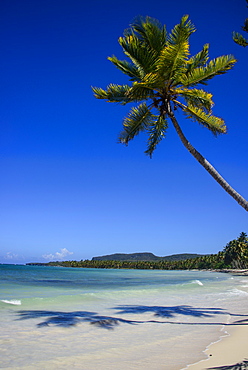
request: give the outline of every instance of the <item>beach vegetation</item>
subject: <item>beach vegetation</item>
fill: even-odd
[[[248,46],[248,39],[246,39],[243,35],[239,33],[234,31],[233,34],[233,38],[234,42],[241,46],[245,47]],[[246,18],[242,27],[242,29],[243,31],[248,33],[248,18]],[[246,0],[247,4],[248,4],[248,0]],[[248,7],[248,5],[246,6]]]
[[[231,265],[229,266],[233,268],[244,269],[248,268],[248,238],[246,233],[242,232],[238,238],[229,242],[224,249],[225,263],[227,265]]]
[[[126,145],[138,135],[142,133],[147,134],[147,146],[145,153],[151,157],[158,145],[166,136],[169,124],[172,123],[182,143],[191,154],[223,188],[229,194],[248,212],[248,202],[238,193],[234,190],[218,172],[192,145],[186,138],[176,117],[178,110],[182,111],[186,118],[196,122],[211,131],[215,136],[226,133],[226,126],[224,120],[214,115],[212,110],[213,106],[212,94],[202,88],[212,79],[232,69],[237,60],[231,55],[225,55],[209,60],[209,44],[205,44],[197,54],[191,56],[189,38],[197,29],[186,14],[170,33],[155,19],[148,17],[136,19],[119,39],[119,43],[127,59],[121,60],[114,56],[107,58],[110,62],[129,78],[129,84],[120,85],[111,83],[104,89],[97,87],[91,87],[96,98],[123,105],[130,103],[135,104],[123,121],[123,129],[119,136],[119,142]]]

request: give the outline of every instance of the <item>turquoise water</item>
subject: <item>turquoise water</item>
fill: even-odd
[[[116,270],[6,265],[0,265],[0,309],[1,317],[0,354],[0,368],[11,369],[107,369],[159,369],[178,370],[205,357],[203,352],[207,345],[224,335],[222,325],[246,318],[248,311],[248,278],[219,273],[195,271]]]

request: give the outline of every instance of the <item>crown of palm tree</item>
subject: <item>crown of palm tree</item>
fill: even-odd
[[[189,50],[189,37],[196,31],[195,27],[188,18],[186,14],[170,33],[166,33],[166,28],[156,20],[149,17],[139,19],[131,25],[130,29],[125,31],[123,37],[119,37],[119,43],[129,60],[120,60],[113,56],[108,58],[116,67],[129,77],[130,85],[124,85],[110,84],[105,90],[97,87],[92,88],[96,98],[122,104],[137,102],[137,106],[133,107],[123,122],[123,130],[119,137],[120,142],[126,144],[142,131],[148,132],[148,145],[146,153],[151,156],[157,145],[165,136],[168,125],[168,118],[172,118],[176,109],[180,107],[186,116],[206,127],[215,135],[226,132],[226,126],[222,119],[213,115],[211,110],[213,106],[212,95],[198,86],[206,85],[209,80],[216,76],[224,73],[231,69],[236,61],[232,55],[225,55],[209,61],[209,44],[204,45],[201,51],[195,55],[191,56]]]
[[[186,148],[195,158],[222,187],[229,194],[248,212],[248,202],[240,194],[235,191],[217,171],[188,141],[184,135],[175,116],[175,112],[179,107],[187,117],[209,129],[215,135],[225,133],[226,129],[224,120],[212,114],[213,101],[212,94],[207,92],[202,88],[209,80],[218,75],[224,74],[234,66],[236,59],[231,55],[224,55],[209,61],[209,44],[204,45],[201,51],[191,57],[189,50],[189,38],[196,30],[186,14],[170,33],[166,33],[166,28],[157,21],[149,17],[137,19],[118,41],[129,60],[120,60],[113,56],[108,58],[116,67],[129,77],[130,84],[121,85],[111,84],[105,89],[94,87],[92,89],[96,98],[122,104],[137,102],[137,106],[133,107],[123,121],[123,130],[120,134],[119,141],[126,144],[141,132],[146,132],[148,136],[146,154],[151,156],[159,143],[165,136],[169,121],[171,121],[183,144]]]

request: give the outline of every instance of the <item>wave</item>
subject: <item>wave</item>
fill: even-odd
[[[248,294],[248,292],[235,288],[233,289],[230,291],[229,290],[229,294],[234,295],[243,296],[247,296]]]
[[[201,286],[203,286],[203,283],[199,280],[195,280],[191,283],[195,283]]]
[[[21,300],[1,300],[1,302],[8,304],[17,305],[21,305]]]
[[[193,285],[203,286],[204,285],[201,281],[196,279],[197,280],[192,280],[184,283],[182,284],[181,285],[181,286],[185,287],[189,287],[188,288],[192,286]]]

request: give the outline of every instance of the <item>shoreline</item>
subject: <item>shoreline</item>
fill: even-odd
[[[248,332],[248,320],[244,320],[244,322],[239,324],[235,323],[226,324],[223,329],[223,333],[218,341],[209,344],[203,352],[206,358],[192,364],[190,364],[180,370],[212,370],[216,369],[221,370],[244,369],[248,369],[248,348],[247,344]],[[211,270],[213,271],[225,273],[229,273],[236,276],[248,276],[248,269],[227,269],[225,270]]]
[[[219,341],[212,343],[208,346],[204,352],[207,358],[200,361],[196,363],[188,365],[182,370],[198,370],[217,369],[222,370],[242,369],[248,369],[248,349],[247,345],[248,329],[248,324],[230,325],[225,326],[224,331],[225,335],[221,337]]]
[[[248,269],[216,269],[214,270],[208,270],[210,271],[224,273],[228,273],[232,274],[236,276],[248,276]]]

